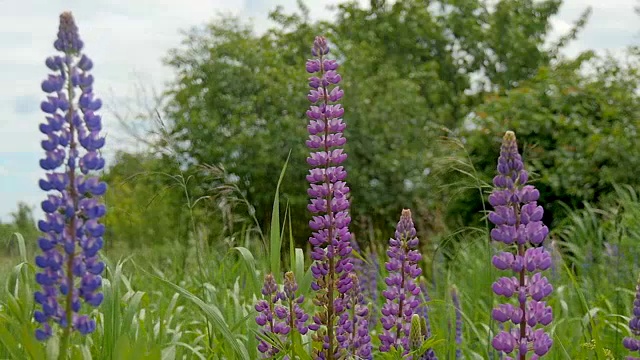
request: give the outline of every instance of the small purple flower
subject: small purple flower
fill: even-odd
[[[461,348],[462,342],[462,324],[463,326],[462,313],[459,297],[456,288],[452,286],[451,291],[451,296],[453,304],[455,311],[455,325],[456,323],[455,331],[456,353],[456,359],[462,359],[462,352]]]
[[[636,295],[633,304],[633,309],[632,316],[629,322],[629,328],[633,336],[634,337],[625,337],[623,340],[623,346],[629,350],[633,352],[640,352],[640,341],[637,336],[640,336],[640,280],[636,286]],[[627,359],[636,359],[634,358],[628,357]]]
[[[408,340],[410,333],[412,315],[416,312],[420,302],[420,288],[415,281],[421,273],[421,269],[417,264],[422,258],[418,250],[418,241],[410,210],[404,208],[395,232],[395,238],[390,239],[388,251],[389,261],[384,265],[389,274],[385,281],[387,288],[383,293],[386,301],[382,308],[382,316],[381,321],[383,328],[383,332],[380,336],[381,343],[380,352],[387,352],[393,347],[404,352],[404,354],[409,353],[409,345]]]
[[[372,308],[369,315],[369,325],[371,330],[374,327],[377,320],[375,316],[377,310],[378,288],[378,281],[379,265],[378,256],[370,250],[367,252],[362,252],[354,238],[351,242],[353,250],[366,260],[366,262],[358,257],[353,257],[352,261],[354,266],[354,270],[360,280],[359,283],[359,289],[365,300],[369,303]]]
[[[264,358],[271,358],[280,352],[281,348],[275,345],[291,343],[294,342],[286,337],[293,336],[294,330],[303,335],[307,333],[308,329],[306,323],[309,317],[300,306],[304,301],[303,295],[296,296],[296,292],[298,288],[293,272],[285,273],[284,291],[279,291],[278,287],[272,274],[266,274],[262,290],[263,298],[256,303],[255,310],[259,313],[256,317],[256,322],[262,329],[257,337],[259,341],[258,349],[262,354]]]
[[[272,337],[279,334],[286,335],[289,329],[286,329],[287,325],[286,321],[282,321],[285,317],[281,308],[276,309],[277,303],[280,296],[278,294],[278,287],[272,274],[266,274],[264,282],[262,292],[264,299],[258,301],[255,306],[255,310],[259,313],[256,318],[256,323],[263,328],[260,333],[263,336],[258,336],[259,343],[258,350],[267,358],[273,356],[280,351],[277,347],[273,346],[272,342],[264,340],[267,338],[275,341]]]
[[[354,285],[345,295],[347,311],[343,312],[338,323],[337,338],[342,348],[346,349],[345,357],[367,360],[372,360],[372,351],[371,338],[369,334],[369,326],[368,322],[369,312],[369,308],[361,291],[357,275],[354,272],[349,274]]]
[[[537,358],[546,354],[552,345],[552,339],[537,325],[546,326],[552,321],[552,310],[543,300],[554,290],[547,279],[540,272],[551,267],[552,263],[551,254],[541,245],[549,232],[547,227],[542,223],[543,209],[537,202],[540,193],[532,185],[526,185],[528,176],[517,148],[515,134],[508,130],[504,136],[497,168],[499,173],[493,180],[495,188],[489,198],[489,203],[495,208],[488,217],[495,227],[491,232],[492,239],[505,244],[507,249],[516,248],[516,252],[508,251],[500,252],[493,257],[492,262],[497,269],[513,271],[517,276],[499,278],[492,286],[494,293],[509,298],[516,295],[518,303],[517,307],[508,303],[498,305],[492,312],[492,317],[501,324],[509,321],[516,325],[509,331],[501,330],[492,341],[494,349],[507,354],[517,350],[520,359],[525,359],[526,353],[532,350]]]
[[[95,331],[95,321],[87,316],[79,314],[83,302],[92,306],[99,306],[104,297],[99,291],[102,281],[101,274],[105,265],[99,260],[98,252],[102,247],[105,228],[98,220],[105,215],[105,207],[98,198],[106,192],[106,184],[89,173],[104,169],[105,163],[99,152],[106,141],[102,134],[101,117],[94,112],[101,108],[101,100],[94,98],[92,90],[93,76],[88,73],[92,66],[89,58],[81,53],[83,44],[78,35],[78,29],[70,12],[61,13],[58,37],[53,46],[63,54],[47,58],[46,65],[52,71],[42,83],[41,89],[49,95],[40,107],[46,115],[46,121],[39,126],[44,138],[41,143],[46,155],[40,161],[40,166],[46,171],[45,178],[40,180],[39,187],[48,194],[41,207],[46,216],[38,222],[38,228],[43,234],[38,243],[42,253],[34,260],[40,270],[35,276],[42,289],[34,294],[35,301],[41,308],[34,313],[34,318],[42,327],[36,330],[38,340],[45,340],[53,334],[52,323],[58,323],[65,331],[63,342],[67,340],[71,330],[76,330],[83,334]]]
[[[306,162],[312,167],[307,178],[310,184],[308,194],[311,198],[308,210],[315,214],[309,223],[313,232],[309,240],[313,249],[310,257],[315,261],[311,268],[314,279],[311,287],[317,292],[314,302],[320,310],[313,316],[313,322],[308,328],[315,332],[314,340],[324,343],[322,347],[314,351],[314,358],[323,359],[334,359],[340,357],[343,349],[338,346],[337,327],[342,314],[346,309],[343,296],[353,287],[352,279],[348,275],[353,269],[351,253],[351,234],[348,227],[351,220],[349,213],[349,188],[345,181],[347,173],[341,164],[348,157],[341,148],[346,142],[343,133],[346,126],[342,119],[344,110],[338,102],[344,94],[336,85],[342,80],[335,70],[339,67],[335,60],[330,60],[325,57],[330,51],[325,37],[317,36],[312,47],[313,59],[308,60],[306,66],[307,71],[314,75],[309,78],[310,91],[308,98],[312,105],[307,112],[309,137],[306,143],[312,151]]]

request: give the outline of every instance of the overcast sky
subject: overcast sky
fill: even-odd
[[[43,59],[54,54],[52,43],[56,36],[59,12],[72,10],[85,44],[85,51],[94,61],[95,93],[104,100],[133,96],[135,82],[142,78],[159,89],[172,75],[162,64],[161,60],[169,49],[178,45],[181,39],[179,30],[202,24],[215,17],[219,13],[229,13],[252,19],[257,32],[268,28],[267,12],[279,4],[289,11],[294,9],[297,0],[21,0],[0,0],[0,95],[0,220],[7,220],[19,200],[36,207],[44,196],[36,184],[42,173],[37,164],[42,152],[39,146],[41,135],[36,128],[43,118],[38,105],[44,97],[39,85],[48,72]],[[587,26],[578,39],[567,48],[566,53],[570,56],[587,49],[619,51],[628,45],[640,43],[640,17],[634,13],[634,6],[640,4],[635,0],[565,0],[559,15],[553,19],[554,34],[564,33],[587,6],[592,6],[594,11]],[[327,18],[331,13],[326,6],[340,2],[339,0],[306,0],[314,18]],[[110,137],[116,136],[118,125],[103,111],[104,125]],[[112,150],[115,143],[108,143]]]

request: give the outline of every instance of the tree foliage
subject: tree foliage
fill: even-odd
[[[483,103],[475,109],[466,129],[461,132],[476,165],[481,170],[484,179],[489,180],[494,172],[491,160],[497,156],[499,135],[506,129],[514,129],[523,145],[524,158],[536,172],[537,187],[541,189],[544,203],[552,204],[550,215],[561,216],[559,202],[567,204],[572,207],[580,207],[585,202],[596,203],[604,196],[613,192],[615,184],[627,184],[640,189],[640,182],[634,172],[628,170],[640,167],[640,150],[637,140],[640,129],[640,66],[640,53],[631,48],[624,61],[608,56],[598,57],[588,52],[574,60],[560,63],[550,67],[541,67],[533,78],[524,82],[518,87],[502,93],[486,94]],[[472,206],[467,200],[458,206],[479,209],[478,201]]]
[[[278,173],[290,150],[292,155],[283,190],[294,213],[303,213],[306,201],[303,177],[306,172],[305,125],[306,91],[304,61],[308,56],[310,39],[316,34],[326,34],[332,42],[333,54],[341,61],[344,80],[349,180],[352,189],[354,219],[381,227],[393,223],[397,211],[404,206],[426,211],[443,198],[434,196],[439,180],[430,175],[435,159],[444,154],[437,140],[446,133],[442,128],[457,129],[473,108],[484,102],[484,91],[510,91],[538,74],[538,69],[548,67],[557,56],[557,47],[544,47],[550,32],[550,18],[557,13],[561,1],[504,0],[499,2],[446,0],[442,1],[400,0],[391,4],[374,0],[368,8],[351,1],[338,6],[330,22],[311,22],[303,5],[298,13],[286,14],[279,9],[270,14],[275,26],[263,35],[256,35],[249,26],[235,18],[220,18],[205,27],[194,30],[185,37],[183,45],[170,53],[166,61],[178,74],[168,93],[170,99],[167,111],[172,122],[171,135],[181,146],[180,156],[183,164],[222,164],[256,209],[258,218],[264,223],[268,218]],[[574,36],[582,21],[568,36]]]

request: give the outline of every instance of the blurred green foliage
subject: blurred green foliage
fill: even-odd
[[[3,252],[2,255],[18,255],[18,247],[16,243],[14,234],[19,233],[27,240],[26,243],[30,246],[35,248],[36,241],[39,235],[39,232],[36,227],[36,221],[34,218],[33,209],[27,204],[21,202],[17,204],[17,209],[10,213],[10,222],[4,222],[0,221],[0,248]]]
[[[178,170],[174,162],[169,159],[123,153],[119,153],[115,165],[110,168],[104,179],[110,186],[105,198],[108,211],[105,220],[107,232],[105,236],[107,248],[115,242],[128,245],[132,249],[150,245],[164,245],[187,237],[189,226],[187,212],[183,211],[184,203],[184,197],[176,181],[172,177]]]

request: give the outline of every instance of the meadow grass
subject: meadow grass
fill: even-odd
[[[270,253],[290,252],[290,256],[282,262],[279,256],[264,256],[267,252],[258,237],[238,235],[241,243],[219,242],[217,246],[196,254],[196,247],[181,248],[195,239],[133,252],[117,247],[108,251],[104,257],[107,267],[104,284],[105,301],[95,312],[98,324],[96,332],[87,336],[74,335],[73,359],[258,359],[254,303],[260,295],[261,279],[265,273],[277,269],[295,271],[302,295],[311,298],[309,262],[302,249],[295,249],[287,227],[289,212],[285,208],[283,220],[275,215],[270,234]],[[621,343],[623,337],[628,335],[627,323],[634,294],[633,287],[637,279],[638,253],[634,243],[638,233],[637,216],[640,211],[640,202],[634,192],[620,187],[618,195],[608,207],[599,209],[589,206],[571,213],[567,220],[552,231],[554,267],[546,272],[555,289],[548,303],[553,307],[554,319],[551,329],[554,345],[546,359],[618,359],[627,354]],[[499,272],[489,265],[493,252],[486,229],[474,228],[441,235],[428,241],[432,247],[421,265],[434,269],[427,278],[431,324],[433,329],[433,345],[440,358],[449,359],[455,356],[455,313],[449,293],[450,286],[455,285],[459,291],[463,322],[462,354],[468,359],[499,359],[490,346],[490,339],[499,326],[489,315],[498,298],[490,290]],[[3,258],[0,276],[4,283],[0,308],[0,358],[16,358],[53,359],[57,357],[57,336],[44,344],[37,341],[33,335],[35,324],[32,319],[34,279],[33,255],[19,235],[13,239],[19,255]],[[380,343],[376,336],[381,328],[378,322],[372,330],[374,347]],[[308,353],[309,339],[307,334],[303,339],[300,351]],[[382,302],[380,298],[371,308],[379,310]],[[386,260],[383,254],[378,254],[380,264]],[[455,246],[440,246],[452,242]]]

